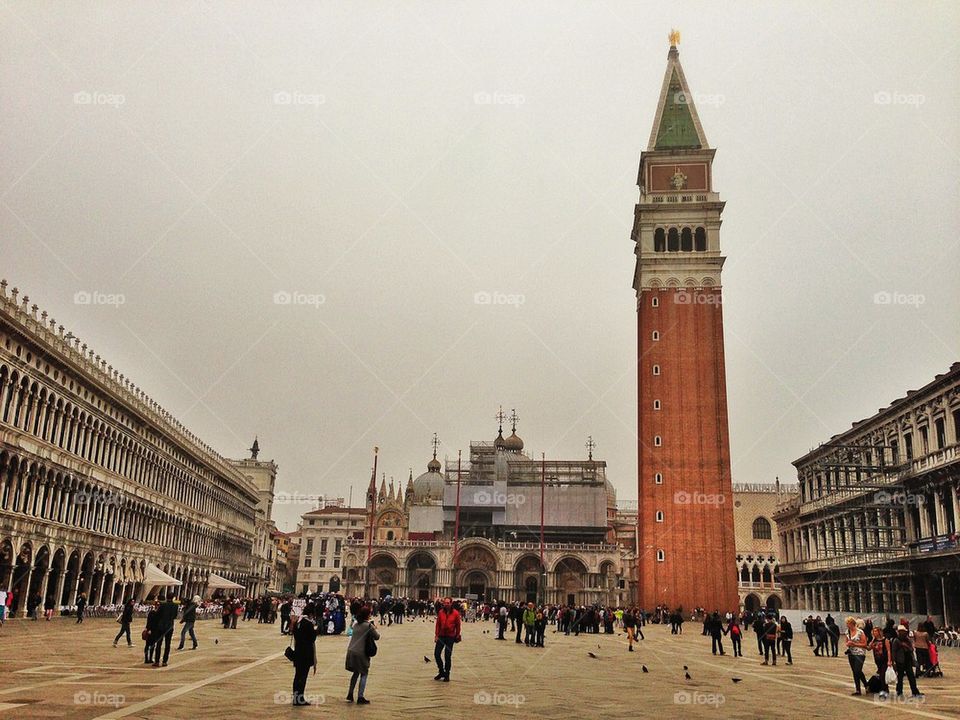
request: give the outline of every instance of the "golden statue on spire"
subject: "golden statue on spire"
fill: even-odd
[[[677,29],[672,29],[669,35],[669,39],[671,47],[675,47],[679,44],[680,40],[680,33]]]

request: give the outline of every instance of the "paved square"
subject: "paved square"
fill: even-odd
[[[282,656],[287,640],[279,635],[279,626],[241,623],[236,631],[223,631],[218,622],[198,622],[199,650],[171,651],[170,666],[158,670],[142,663],[142,645],[110,647],[117,625],[106,619],[89,619],[79,626],[65,619],[49,623],[16,621],[0,629],[0,718],[67,718],[81,720],[119,718],[167,719],[240,717],[267,718],[367,717],[378,718],[540,717],[545,718],[753,718],[850,717],[855,714],[887,712],[895,717],[960,718],[960,692],[953,677],[960,651],[949,648],[941,652],[946,678],[919,681],[927,700],[922,703],[889,704],[882,711],[872,699],[851,698],[852,685],[845,658],[814,658],[803,637],[795,645],[795,666],[760,666],[752,633],[745,637],[743,659],[711,656],[708,642],[692,624],[680,638],[659,626],[645,626],[646,640],[630,655],[623,635],[562,636],[548,628],[545,650],[494,640],[493,625],[465,624],[462,643],[456,647],[451,683],[433,682],[432,623],[418,620],[383,628],[379,654],[373,659],[367,690],[370,706],[358,707],[344,703],[349,676],[344,669],[346,637],[318,637],[319,668],[306,687],[316,706],[289,708],[293,666]],[[690,680],[684,678],[683,664],[689,666]]]

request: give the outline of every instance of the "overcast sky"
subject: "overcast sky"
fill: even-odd
[[[474,440],[495,437],[497,407],[516,408],[527,449],[554,458],[580,458],[591,433],[622,500],[636,499],[636,328],[631,231],[639,154],[649,138],[672,26],[681,30],[680,55],[708,140],[716,148],[715,187],[727,203],[722,230],[725,335],[733,476],[737,482],[795,480],[791,460],[949,367],[960,356],[958,216],[960,4],[943,3],[453,3],[57,3],[29,1],[0,4],[0,273],[226,456],[242,457],[258,433],[263,456],[279,463],[278,491],[363,497],[376,444],[382,469],[401,482],[425,470],[434,431],[447,458]],[[307,505],[275,506],[278,525],[290,530]]]

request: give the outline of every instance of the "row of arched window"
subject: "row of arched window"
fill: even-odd
[[[25,460],[17,455],[0,453],[0,511],[18,513],[84,530],[159,546],[209,558],[240,563],[249,559],[249,546],[241,536],[207,529],[174,512],[133,499],[118,491]]]
[[[654,252],[687,252],[696,251],[701,252],[707,250],[707,241],[706,232],[703,227],[696,227],[694,231],[689,227],[678,228],[672,227],[668,229],[657,228],[654,233]]]
[[[2,365],[0,369],[0,418],[5,423],[81,457],[91,463],[164,494],[205,514],[224,516],[229,523],[242,526],[252,522],[252,511],[224,488],[216,486],[221,482],[211,476],[202,478],[171,462],[129,435],[126,428],[118,429],[109,422],[87,412],[26,375]]]

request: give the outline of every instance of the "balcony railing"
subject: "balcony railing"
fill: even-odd
[[[619,552],[619,546],[610,544],[569,543],[543,543],[544,550],[568,551]],[[412,540],[404,539],[402,540],[376,541],[374,545],[378,547],[394,547],[398,548],[413,547],[452,548],[454,540]],[[538,550],[541,545],[537,542],[494,542],[498,548],[506,550]],[[345,545],[352,547],[366,547],[367,539],[355,538],[347,538]],[[474,538],[461,538],[461,543],[465,542]]]

